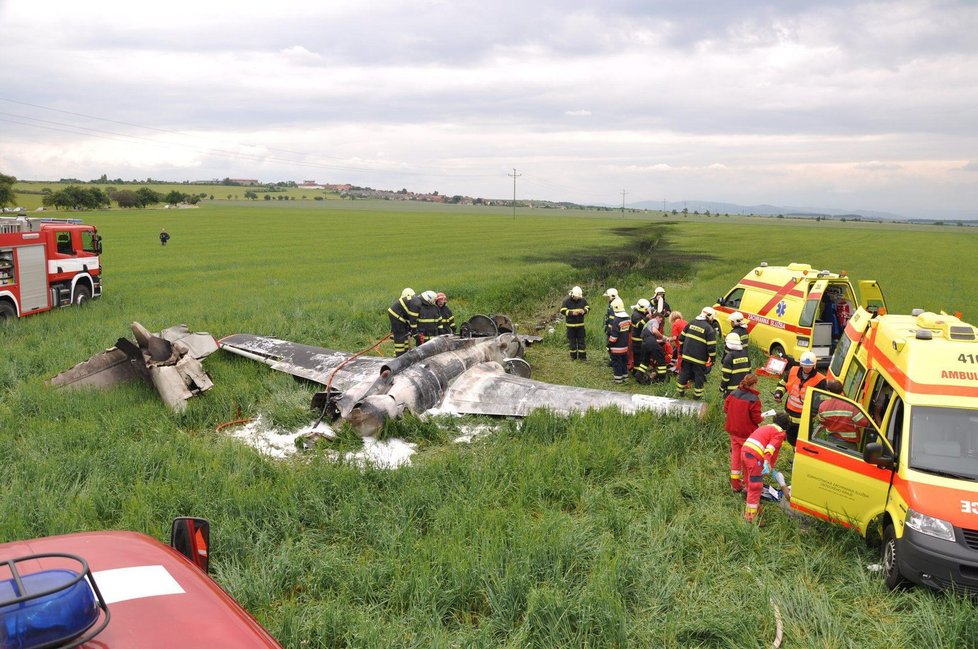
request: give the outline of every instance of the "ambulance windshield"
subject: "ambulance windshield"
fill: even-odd
[[[911,409],[911,438],[909,464],[910,468],[949,477],[978,481],[978,410],[922,406],[916,406]]]

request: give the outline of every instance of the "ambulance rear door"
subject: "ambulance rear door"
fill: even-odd
[[[842,396],[815,389],[808,389],[792,467],[791,506],[800,511],[826,520],[857,528],[863,535],[869,523],[885,509],[887,496],[895,469],[880,467],[863,460],[863,450],[868,442],[883,444],[884,454],[894,457],[892,448],[865,411],[856,403]],[[849,408],[860,432],[858,442],[845,441],[826,426],[830,408],[838,422],[839,412]]]
[[[885,313],[885,303],[881,288],[876,280],[858,280],[860,300],[860,305],[868,311],[874,314]]]
[[[811,283],[805,303],[798,323],[800,327],[811,327],[810,349],[820,360],[828,359],[831,354],[833,335],[833,327],[832,320],[835,316],[830,303],[825,300],[825,291],[828,285],[828,281],[824,279],[819,279]],[[800,348],[808,347],[802,337],[798,342]]]

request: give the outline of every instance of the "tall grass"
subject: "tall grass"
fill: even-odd
[[[421,444],[413,466],[386,472],[334,459],[322,449],[293,460],[275,461],[213,431],[219,422],[262,413],[283,427],[305,424],[311,387],[259,364],[219,354],[204,361],[216,385],[179,415],[169,412],[146,385],[123,386],[106,393],[51,392],[42,381],[114,342],[134,319],[155,330],[181,321],[219,336],[242,330],[353,351],[386,333],[385,309],[404,286],[445,290],[461,319],[475,313],[512,313],[526,328],[553,312],[571,284],[581,284],[594,305],[589,324],[592,353],[587,365],[567,361],[561,328],[527,353],[539,379],[612,388],[599,337],[605,284],[614,281],[630,303],[664,282],[673,306],[693,313],[729,288],[757,261],[802,261],[879,279],[896,309],[973,302],[976,278],[966,273],[936,273],[942,254],[961,255],[974,244],[965,234],[836,224],[772,227],[734,219],[688,220],[653,230],[635,220],[642,237],[658,240],[651,263],[615,278],[583,259],[593,250],[625,250],[633,241],[617,219],[480,216],[465,213],[204,207],[191,213],[157,212],[91,215],[105,237],[105,296],[88,308],[63,310],[21,320],[0,330],[0,458],[0,541],[99,528],[136,529],[162,538],[172,516],[190,514],[211,518],[215,577],[287,647],[640,647],[733,647],[769,645],[775,633],[774,605],[782,615],[788,646],[975,646],[978,623],[973,601],[917,589],[891,594],[866,566],[879,560],[855,534],[819,523],[801,524],[776,507],[765,508],[763,530],[742,524],[743,501],[727,489],[727,443],[717,405],[716,376],[707,393],[712,409],[705,421],[610,411],[563,418],[539,412],[522,421],[494,421],[498,432],[467,445],[451,444],[458,420],[406,420],[386,430]],[[896,262],[911,246],[917,249],[920,276]],[[161,249],[155,236],[164,225],[174,237]],[[872,261],[861,254],[870,243],[878,252]],[[668,386],[627,389],[667,393]],[[345,433],[338,449],[357,444]]]

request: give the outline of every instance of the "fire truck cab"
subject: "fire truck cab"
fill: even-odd
[[[887,585],[892,588],[907,580],[935,588],[978,593],[978,329],[954,316],[915,311],[913,315],[878,315],[859,308],[850,320],[832,358],[828,374],[843,383],[843,396],[812,389],[807,392],[793,463],[790,505],[796,510],[856,529],[865,538],[882,540],[881,564]]]
[[[100,256],[102,249],[101,238],[94,226],[86,225],[77,219],[28,218],[20,217],[0,217],[0,320],[19,317],[73,304],[79,305],[100,296],[102,291]]]

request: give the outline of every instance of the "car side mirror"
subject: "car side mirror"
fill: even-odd
[[[724,298],[720,297],[717,297],[715,302],[721,306],[725,306],[725,302]]]
[[[170,546],[186,557],[195,565],[207,575],[209,564],[208,554],[209,544],[209,523],[206,519],[189,517],[177,517],[172,524]]]
[[[865,462],[872,464],[881,468],[889,469],[893,469],[895,463],[893,457],[884,453],[883,445],[879,443],[870,443],[865,446],[863,453],[863,458]]]

